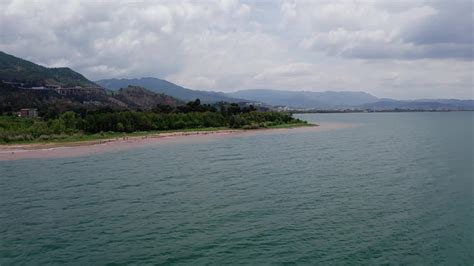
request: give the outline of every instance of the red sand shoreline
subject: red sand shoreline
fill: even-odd
[[[123,150],[152,144],[202,140],[211,140],[217,138],[228,136],[245,135],[282,132],[293,131],[319,131],[351,127],[355,124],[330,123],[312,127],[303,127],[276,129],[242,130],[239,129],[235,130],[230,129],[211,131],[200,131],[178,132],[152,134],[150,135],[129,137],[125,139],[121,138],[63,143],[48,143],[28,144],[6,145],[0,145],[0,161],[27,159],[72,157],[103,153]]]

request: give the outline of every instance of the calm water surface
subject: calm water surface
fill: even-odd
[[[323,131],[287,131],[219,138],[209,141],[157,144],[131,150],[80,157],[0,162],[0,264],[126,264],[167,263],[198,264],[246,263],[353,264],[424,264],[473,265],[474,207],[473,194],[473,138],[474,112],[452,113],[317,114],[299,115],[304,119],[322,124],[330,122],[355,123],[356,127]]]

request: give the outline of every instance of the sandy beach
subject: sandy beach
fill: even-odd
[[[71,142],[59,143],[61,142],[45,143],[0,145],[0,161],[28,159],[72,157],[118,151],[143,146],[161,143],[204,141],[208,141],[218,138],[235,136],[240,135],[267,134],[284,133],[290,131],[298,132],[309,131],[319,131],[345,128],[356,126],[352,124],[332,123],[328,123],[316,126],[275,129],[260,129],[252,130],[230,129],[211,131],[170,132],[154,134],[143,136],[125,137],[88,141]]]

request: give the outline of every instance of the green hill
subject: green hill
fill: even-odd
[[[47,84],[61,85],[66,87],[71,86],[79,86],[88,87],[90,86],[97,87],[98,85],[84,77],[84,76],[67,67],[59,68],[48,68],[8,54],[0,51],[0,80],[14,82],[19,82],[24,83],[30,86],[39,86]]]
[[[141,110],[150,110],[159,105],[165,105],[175,107],[185,103],[167,95],[155,93],[140,87],[132,86],[121,89],[117,92],[97,93],[85,93],[70,95],[62,95],[53,90],[28,90],[11,87],[0,83],[0,113],[5,112],[14,112],[24,108],[37,108],[42,114],[49,109],[57,113],[61,113],[65,111],[83,108],[84,109],[93,110],[108,107],[114,109]]]

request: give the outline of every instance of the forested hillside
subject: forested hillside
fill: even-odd
[[[84,76],[67,67],[57,68],[48,68],[8,54],[0,51],[0,81],[8,81],[25,83],[25,86],[41,86],[47,84],[51,84],[65,86],[82,86],[86,87],[90,86],[97,87],[98,85],[84,77]]]

